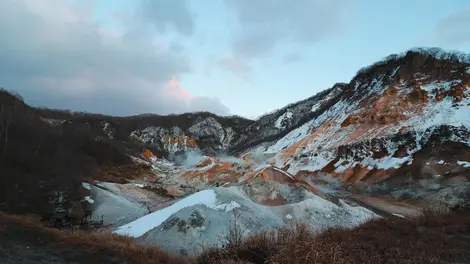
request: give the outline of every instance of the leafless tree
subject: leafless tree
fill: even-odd
[[[234,210],[233,211],[233,218],[234,219],[230,220],[228,232],[226,235],[225,239],[227,243],[226,242],[228,248],[229,247],[239,248],[247,231],[247,230],[243,228],[240,224],[240,219],[241,215],[239,211],[236,209]]]
[[[7,147],[8,143],[8,132],[11,120],[13,109],[5,110],[6,107],[2,104],[0,110],[0,139],[4,137],[4,144],[3,155],[6,156]]]

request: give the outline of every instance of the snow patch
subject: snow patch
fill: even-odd
[[[446,97],[441,102],[435,103],[429,103],[424,109],[423,113],[420,115],[416,115],[412,117],[407,121],[401,124],[404,126],[414,127],[415,131],[426,131],[426,129],[433,127],[437,127],[443,125],[449,125],[458,127],[461,126],[470,127],[470,107],[464,106],[466,107],[454,106],[453,99],[450,97]],[[462,103],[466,104],[470,103],[469,99],[467,97]]]
[[[125,235],[137,238],[143,235],[147,232],[159,226],[175,213],[187,207],[198,205],[203,205],[214,210],[222,210],[227,212],[239,207],[241,205],[233,201],[226,204],[217,204],[216,194],[214,190],[204,190],[189,196],[181,200],[170,206],[142,217],[128,224],[119,227],[114,233]]]
[[[91,185],[88,183],[83,182],[82,185],[84,188],[91,191]]]
[[[222,162],[227,162],[239,164],[245,164],[246,162],[245,160],[237,158],[238,157],[228,156],[223,156],[218,159]]]
[[[399,70],[403,67],[401,66],[397,67],[396,67],[393,72],[392,72],[390,76],[393,77],[395,77],[396,73],[397,75],[398,70]]]
[[[290,167],[288,171],[289,174],[296,175],[299,171],[303,170],[308,171],[315,171],[319,170],[323,168],[331,162],[334,158],[334,156],[332,152],[325,152],[320,156],[316,157],[312,159],[310,158],[304,158],[300,163]]]
[[[40,117],[40,119],[44,122],[48,123],[50,125],[55,126],[59,126],[65,123],[68,120],[64,120],[56,119],[46,118]]]
[[[272,168],[277,171],[282,173],[291,179],[294,180],[294,178],[289,174],[282,170],[275,167]]]
[[[275,127],[279,129],[284,129],[288,125],[282,124],[286,121],[293,118],[293,113],[289,111],[287,111],[279,117],[275,123]]]
[[[464,167],[465,168],[470,168],[470,162],[464,161],[457,161],[457,164]]]
[[[195,167],[188,170],[189,171],[206,171],[211,169],[217,165],[219,164],[211,160],[211,163],[203,167],[198,167],[200,168]]]
[[[402,218],[405,218],[403,215],[395,213],[392,213],[392,215]]]
[[[323,102],[319,102],[315,104],[314,104],[311,109],[311,112],[314,112],[318,110],[321,106],[321,103]]]
[[[456,80],[454,81],[443,82],[441,81],[436,81],[422,86],[421,89],[426,91],[429,92],[430,92],[436,89],[444,88],[445,91],[449,91],[451,87],[452,87],[461,82],[460,80]]]
[[[232,202],[225,204],[221,204],[214,207],[212,207],[212,209],[225,211],[228,212],[233,210],[237,208],[240,208],[241,206],[240,204],[234,201],[230,201]]]
[[[83,197],[85,198],[81,201],[86,201],[91,204],[95,203],[94,202],[94,200],[89,196],[85,196],[87,197]]]
[[[405,157],[401,158],[391,157],[386,157],[382,159],[377,163],[377,168],[386,170],[392,168],[398,169],[399,168],[406,162],[408,163],[408,165],[413,161],[412,157]]]
[[[272,166],[269,164],[260,164],[259,166],[254,169],[254,171],[260,171],[257,173],[260,173],[266,169],[267,168]]]
[[[336,166],[335,172],[338,173],[343,173],[349,168],[355,167],[357,163],[355,161],[351,163],[351,161],[347,161],[349,162],[344,165],[340,165],[342,164],[346,161],[342,159],[341,159],[336,163],[335,164],[335,168]]]

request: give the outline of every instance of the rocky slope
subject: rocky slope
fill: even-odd
[[[122,141],[130,143],[140,143],[141,147],[140,149],[149,148],[156,154],[167,157],[174,154],[190,150],[196,150],[209,155],[216,155],[227,150],[235,141],[239,140],[241,134],[243,134],[246,126],[253,121],[238,116],[224,117],[220,117],[210,113],[204,112],[165,116],[153,115],[143,115],[127,117],[114,117],[83,113],[76,113],[53,110],[41,109],[37,109],[38,114],[42,116],[44,120],[52,125],[61,126],[69,126],[74,128],[81,127],[91,130],[98,136],[113,140]]]
[[[254,149],[244,153],[247,157],[256,153],[265,157],[266,162],[284,170],[300,180],[318,181],[318,175],[326,175],[347,185],[370,187],[368,191],[377,191],[394,192],[394,196],[405,196],[420,197],[428,193],[445,187],[454,182],[467,182],[468,178],[470,107],[469,91],[470,83],[470,56],[444,52],[434,49],[418,49],[399,55],[393,55],[382,61],[361,70],[349,84],[338,84],[323,93],[261,118],[248,127],[252,128],[264,124],[259,129],[260,133],[250,137],[244,141],[260,144]]]
[[[222,245],[224,240],[215,234],[230,228],[231,211],[240,211],[243,228],[254,232],[262,228],[290,225],[300,221],[319,228],[335,224],[349,227],[357,225],[370,218],[385,216],[408,217],[416,214],[425,206],[443,203],[450,206],[467,205],[470,200],[470,55],[443,52],[438,49],[415,49],[399,55],[394,55],[360,70],[350,83],[340,83],[314,96],[263,116],[254,121],[236,117],[218,117],[209,113],[198,113],[169,116],[146,115],[122,118],[28,108],[40,121],[41,127],[48,126],[50,137],[66,134],[67,138],[82,135],[83,143],[72,145],[66,150],[80,152],[80,159],[92,158],[100,169],[88,165],[85,170],[72,171],[75,186],[83,180],[80,200],[94,211],[93,220],[103,219],[107,229],[123,234],[129,234],[146,243],[156,243],[169,250],[177,251],[201,240],[205,243]],[[109,163],[103,158],[115,153],[126,154],[133,158],[124,162],[115,156]],[[26,148],[36,157],[43,141],[34,141]],[[60,200],[63,194],[51,191],[51,195]],[[61,157],[61,146],[53,154]],[[141,164],[137,170],[127,163]]]

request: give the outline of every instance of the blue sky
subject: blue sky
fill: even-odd
[[[95,63],[91,58],[79,69],[82,74],[71,79],[59,79],[50,74],[34,84],[36,91],[26,90],[26,84],[8,80],[7,85],[17,90],[34,104],[77,110],[86,110],[121,115],[149,112],[162,113],[207,110],[224,114],[236,114],[252,118],[310,96],[330,87],[337,82],[348,82],[360,68],[376,61],[392,53],[399,53],[416,46],[436,46],[470,53],[470,0],[456,0],[444,2],[436,0],[392,1],[340,0],[206,0],[67,0],[35,0],[45,6],[64,1],[64,8],[93,23],[93,27],[116,34],[129,35],[132,40],[126,50],[137,49],[139,53],[135,59],[132,51],[121,61],[117,59],[109,66],[104,58]],[[164,58],[159,55],[157,69],[166,69],[156,78],[152,72],[152,51],[145,46],[147,42],[165,51]],[[101,50],[92,58],[97,58],[108,51],[104,46],[94,47],[90,45],[63,49],[83,52]],[[93,95],[94,100],[87,100],[87,94],[61,91],[63,83],[70,84],[77,89],[89,91],[88,97]],[[139,60],[143,62],[138,73],[135,67],[119,67],[120,62],[139,64]],[[40,94],[55,92],[62,94],[56,99],[43,99]],[[100,95],[109,103],[98,107]],[[52,91],[45,84],[52,84],[58,87]],[[174,94],[168,95],[164,89],[173,89]],[[87,36],[95,35],[91,33],[80,38],[87,43]],[[133,88],[118,87],[122,82]],[[153,89],[153,81],[158,87],[158,94]],[[38,13],[41,9],[36,6],[32,10]],[[75,62],[69,60],[60,63],[70,64]],[[171,63],[172,67],[166,68],[164,63]],[[111,84],[109,79],[115,79],[117,84]],[[139,36],[139,43],[132,36]],[[46,23],[43,30],[49,30]],[[62,45],[76,45],[71,42]],[[132,102],[120,103],[127,99]],[[84,69],[95,68],[91,72]],[[109,56],[115,57],[110,50]]]

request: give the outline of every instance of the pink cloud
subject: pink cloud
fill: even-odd
[[[180,87],[180,83],[176,78],[174,75],[171,80],[168,82],[168,86],[171,88],[178,88]]]
[[[167,85],[170,89],[171,92],[179,98],[187,100],[191,100],[195,99],[195,96],[192,95],[187,91],[181,88],[181,84],[174,75],[170,81],[169,81]]]
[[[116,115],[132,115],[142,113],[152,113],[163,114],[199,111],[209,111],[223,115],[229,114],[231,110],[218,99],[205,96],[195,96],[182,88],[178,78],[192,72],[189,58],[174,50],[154,34],[153,26],[163,32],[168,27],[181,22],[172,15],[164,16],[151,16],[158,18],[149,25],[146,19],[140,19],[140,9],[147,6],[138,6],[128,19],[123,21],[125,25],[119,31],[101,24],[94,20],[93,12],[93,0],[82,0],[75,4],[70,1],[56,0],[9,0],[0,2],[0,19],[2,26],[0,33],[0,40],[3,40],[0,55],[5,66],[0,73],[1,86],[18,92],[35,105]],[[192,34],[192,27],[182,27],[175,29],[182,34]],[[180,1],[173,1],[180,3],[176,6],[184,16],[186,6],[181,5]],[[151,5],[155,12],[161,12],[161,5]],[[149,4],[155,1],[142,1]]]

